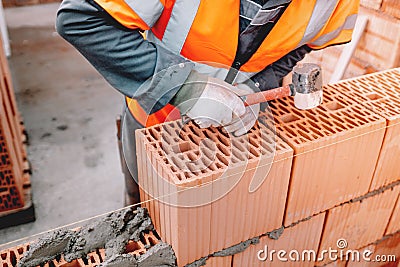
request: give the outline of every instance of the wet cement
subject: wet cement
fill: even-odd
[[[86,258],[87,254],[99,248],[105,248],[106,257],[107,261],[100,266],[140,266],[144,267],[151,266],[175,266],[176,259],[173,250],[168,244],[161,242],[148,249],[146,253],[137,258],[132,255],[125,254],[126,246],[129,240],[139,241],[142,234],[146,231],[153,230],[153,226],[149,217],[146,209],[140,208],[134,211],[131,207],[121,211],[115,212],[88,224],[84,226],[77,231],[67,230],[61,230],[53,232],[31,244],[29,249],[18,263],[17,267],[27,267],[36,266],[49,261],[63,254],[65,260],[69,262],[79,258]]]
[[[245,241],[241,243],[222,250],[213,254],[213,256],[222,257],[229,256],[242,252],[247,249],[250,245],[254,244],[258,244],[260,239],[258,238],[260,237],[256,237]]]
[[[268,233],[267,232],[267,236],[271,239],[276,240],[278,240],[283,233],[284,232],[284,228],[282,225],[282,227],[272,231]]]

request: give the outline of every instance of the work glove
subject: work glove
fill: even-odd
[[[194,105],[186,112],[186,116],[192,119],[201,128],[206,128],[212,126],[216,127],[220,126],[231,125],[235,118],[239,118],[246,113],[246,109],[242,100],[236,93],[236,88],[233,86],[217,78],[208,77],[203,91],[196,101]]]
[[[242,116],[237,116],[232,120],[230,124],[225,125],[225,130],[232,133],[236,136],[240,136],[248,132],[254,125],[257,120],[260,109],[260,104],[254,104],[245,108],[245,112]],[[240,96],[250,94],[255,92],[251,87],[246,84],[242,83],[237,85],[234,92]]]

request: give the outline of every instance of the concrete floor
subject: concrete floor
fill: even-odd
[[[33,200],[36,210],[37,220],[32,223],[0,230],[0,245],[9,242],[123,207],[123,179],[120,167],[116,136],[115,119],[122,107],[122,96],[109,86],[87,61],[57,34],[54,29],[54,19],[59,3],[33,6],[6,9],[5,13],[10,35],[12,54],[10,61],[19,108],[29,135],[30,144],[28,154],[33,170],[31,179],[33,191]]]

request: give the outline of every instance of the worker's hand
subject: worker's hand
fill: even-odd
[[[206,128],[212,126],[218,127],[219,126],[231,125],[234,119],[242,117],[247,112],[243,102],[239,96],[235,93],[236,89],[235,87],[219,79],[209,77],[202,93],[196,102],[186,114],[189,118],[193,119],[195,123],[199,125],[200,128]]]
[[[231,132],[236,136],[242,135],[248,132],[254,125],[258,117],[260,109],[260,104],[254,104],[256,105],[247,106],[246,111],[243,115],[234,118],[230,124],[225,126],[226,131]],[[244,95],[250,94],[254,92],[248,85],[244,84],[238,84],[235,93],[241,96]]]

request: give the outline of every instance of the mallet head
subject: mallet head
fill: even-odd
[[[310,109],[316,107],[321,104],[323,95],[322,84],[322,79],[321,68],[319,65],[312,63],[303,63],[295,66],[293,70],[292,81],[296,92],[294,96],[294,103],[297,109]]]

